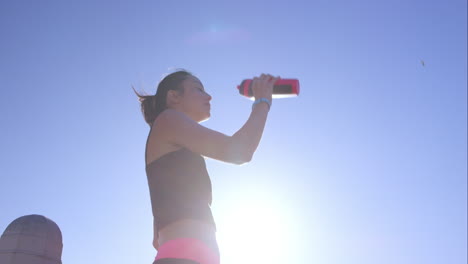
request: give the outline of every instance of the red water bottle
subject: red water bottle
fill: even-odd
[[[282,98],[295,97],[299,95],[300,90],[299,81],[296,79],[279,79],[274,83],[272,98]],[[253,79],[247,79],[242,81],[240,85],[236,86],[240,94],[249,98],[254,97],[252,89]]]

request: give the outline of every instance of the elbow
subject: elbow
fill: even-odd
[[[242,165],[248,163],[252,160],[253,155],[246,155],[242,156],[237,158],[238,159],[233,160],[233,163],[237,165]]]
[[[250,143],[239,141],[241,140],[236,140],[236,138],[230,138],[232,139],[226,147],[226,154],[228,162],[238,165],[243,165],[241,164],[249,163],[252,159],[255,152],[255,148],[252,147]]]
[[[242,165],[246,163],[248,163],[252,160],[255,150],[248,146],[248,144],[237,142],[232,140],[228,151],[231,158],[229,159],[231,163],[238,165]]]

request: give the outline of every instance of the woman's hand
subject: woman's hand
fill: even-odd
[[[264,98],[265,98],[271,101],[272,99],[273,87],[275,83],[281,77],[273,77],[272,75],[268,74],[261,74],[261,76],[259,77],[254,77],[253,80],[252,88],[255,99]]]

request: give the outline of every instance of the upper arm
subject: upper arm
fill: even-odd
[[[194,121],[184,114],[175,110],[169,109],[161,113],[156,120],[158,124],[158,128],[160,135],[168,142],[183,147],[201,155],[226,162],[240,164],[250,161],[251,158],[242,146],[240,146],[234,142],[232,137],[205,127]]]

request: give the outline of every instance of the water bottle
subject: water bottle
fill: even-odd
[[[284,98],[295,97],[299,95],[300,88],[298,79],[279,79],[274,83],[272,98]],[[254,95],[252,89],[253,79],[246,79],[241,82],[241,84],[237,86],[240,94],[249,98],[253,99]]]

